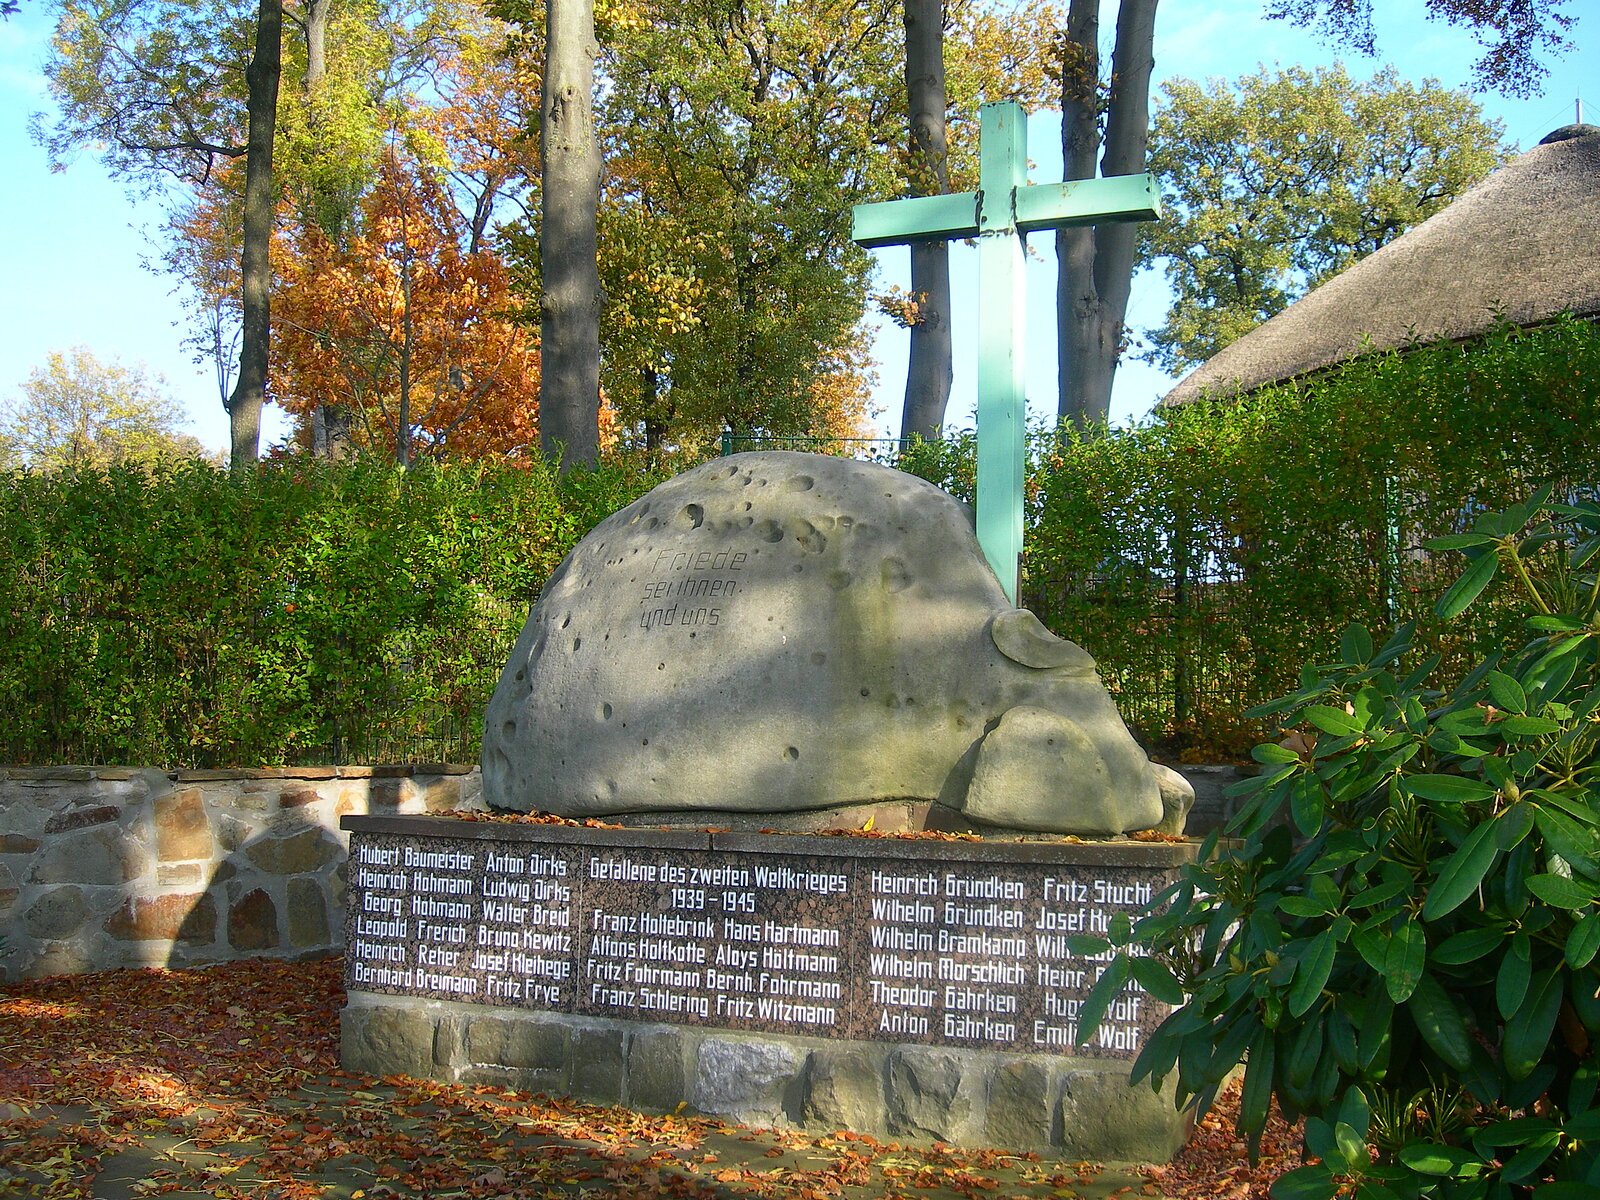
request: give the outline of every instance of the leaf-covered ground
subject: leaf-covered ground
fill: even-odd
[[[1081,1198],[1166,1196],[1184,1200],[1264,1198],[1269,1180],[1297,1162],[1294,1140],[1281,1122],[1270,1129],[1261,1165],[1249,1167],[1224,1103],[1202,1120],[1189,1147],[1172,1166],[1137,1171],[979,1151],[905,1147],[843,1133],[820,1136],[753,1130],[697,1119],[639,1114],[500,1090],[347,1074],[338,1065],[338,1011],[343,1002],[338,964],[257,961],[191,971],[138,970],[63,977],[0,987],[0,1197],[259,1197],[265,1200],[389,1200],[456,1197],[495,1200],[679,1198],[683,1200],[875,1200],[958,1197]]]

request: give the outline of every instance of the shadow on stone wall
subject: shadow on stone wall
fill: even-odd
[[[128,967],[187,967],[260,956],[300,960],[341,952],[344,933],[344,869],[349,837],[338,830],[339,817],[353,813],[438,813],[483,809],[476,769],[441,765],[173,772],[133,768],[0,768],[0,981]]]

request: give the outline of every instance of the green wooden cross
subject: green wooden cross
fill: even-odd
[[[1023,497],[1025,450],[1025,292],[1024,288],[1025,238],[1032,231],[1115,222],[1159,219],[1158,192],[1149,174],[1109,177],[1045,185],[1027,184],[1026,115],[1016,102],[985,103],[980,110],[980,189],[976,192],[912,198],[854,206],[852,239],[868,248],[922,241],[979,238],[979,284],[977,402],[977,525],[980,544],[1012,603],[1016,602],[1023,533]]]

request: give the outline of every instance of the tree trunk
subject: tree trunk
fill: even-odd
[[[601,164],[592,111],[593,65],[596,53],[592,0],[548,0],[547,36],[541,104],[543,175],[540,245],[542,266],[540,421],[541,451],[564,471],[576,462],[592,464],[598,461],[599,365],[599,317],[602,298],[597,263],[597,211]]]
[[[1057,234],[1058,260],[1059,418],[1085,430],[1104,427],[1108,421],[1111,390],[1124,341],[1124,328],[1138,227],[1133,223],[1116,223],[1085,229],[1064,230]],[[1156,0],[1123,0],[1119,7],[1101,175],[1137,174],[1145,169]],[[1095,175],[1094,158],[1100,143],[1095,120],[1099,62],[1095,48],[1098,26],[1093,0],[1072,0],[1065,53],[1075,60],[1063,63],[1063,150],[1066,179],[1086,179]]]
[[[320,113],[315,104],[315,97],[327,73],[326,43],[332,0],[312,0],[302,7],[307,58],[303,84],[314,121],[321,121]],[[311,415],[312,451],[316,456],[332,460],[348,455],[352,443],[353,415],[348,406],[325,399],[317,404]],[[344,244],[345,229],[327,227],[336,223],[330,219],[330,206],[315,196],[311,208],[315,219],[323,224],[323,231],[338,244]]]
[[[248,129],[241,265],[241,345],[239,374],[227,406],[230,419],[231,464],[236,469],[258,460],[261,412],[265,400],[270,332],[270,275],[269,252],[275,213],[272,158],[278,88],[281,64],[282,0],[260,0],[254,51],[246,73]]]
[[[903,439],[917,434],[930,441],[940,437],[952,380],[949,261],[947,241],[924,241],[910,244],[911,290],[919,311],[910,329],[910,346],[901,431]],[[905,0],[904,9],[911,187],[913,196],[942,195],[949,190],[947,145],[945,72],[943,56],[943,0]]]
[[[1073,227],[1057,231],[1058,279],[1057,312],[1058,338],[1058,420],[1083,424],[1087,370],[1096,359],[1094,334],[1099,306],[1094,280],[1095,230],[1089,227]],[[1099,146],[1098,105],[1099,62],[1098,47],[1098,0],[1072,0],[1063,50],[1062,75],[1062,139],[1064,180],[1093,178]]]
[[[303,7],[307,50],[307,64],[305,74],[305,86],[309,94],[326,75],[326,35],[332,0],[312,0]]]

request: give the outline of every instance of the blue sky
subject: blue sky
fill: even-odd
[[[150,272],[143,264],[155,255],[160,212],[152,202],[134,202],[89,153],[55,175],[28,134],[29,117],[51,106],[39,68],[46,52],[51,22],[41,0],[24,0],[21,13],[0,23],[0,220],[7,247],[0,279],[0,396],[9,396],[49,352],[82,344],[101,357],[143,364],[163,377],[191,418],[191,431],[210,447],[226,447],[227,427],[212,369],[194,364],[182,345],[182,313],[170,279]],[[1453,87],[1466,84],[1477,49],[1470,35],[1442,23],[1423,21],[1424,0],[1381,0],[1377,58],[1370,60],[1331,48],[1306,31],[1260,17],[1263,0],[1164,0],[1158,20],[1155,77],[1235,78],[1262,65],[1322,65],[1343,57],[1353,75],[1367,77],[1387,62],[1408,79],[1434,77]],[[1567,10],[1580,18],[1574,51],[1554,62],[1542,96],[1519,102],[1488,94],[1478,97],[1487,111],[1505,122],[1507,137],[1526,150],[1552,129],[1573,120],[1575,98],[1587,80],[1586,118],[1600,125],[1600,7],[1593,0],[1572,0]],[[1053,239],[1037,236],[1029,286],[1030,407],[1041,416],[1054,411]],[[892,434],[898,423],[907,334],[891,325],[876,336],[882,426]],[[1144,415],[1173,381],[1136,362],[1120,369],[1112,416],[1122,421]],[[1029,142],[1036,182],[1059,178],[1058,125],[1047,112],[1030,118]],[[948,416],[951,426],[969,425],[974,385],[969,340],[958,337],[955,387]],[[1136,279],[1130,321],[1139,327],[1158,324],[1167,298],[1159,275]],[[972,296],[974,251],[957,246],[953,263],[956,329],[971,328],[977,314],[963,311],[961,297]],[[904,248],[879,251],[880,283],[908,285],[908,258]],[[263,433],[270,439],[284,426],[270,413]],[[1114,24],[1114,2],[1103,6],[1106,37]]]

